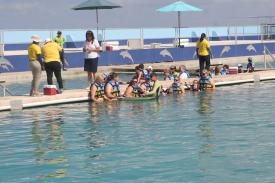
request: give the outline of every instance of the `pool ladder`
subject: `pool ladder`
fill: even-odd
[[[268,48],[265,46],[264,47],[264,59],[265,69],[267,69],[267,63],[271,69],[272,68],[274,67],[268,62],[267,61],[267,56],[270,56],[271,57],[273,62],[275,62],[275,58]]]

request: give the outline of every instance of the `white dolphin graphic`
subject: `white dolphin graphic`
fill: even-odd
[[[171,58],[172,62],[174,60],[172,54],[166,49],[165,49],[161,51],[160,54],[161,56],[166,57],[166,56]]]
[[[224,47],[220,55],[221,58],[225,53],[228,53],[231,49],[231,47],[229,46],[224,46]]]
[[[5,70],[10,71],[10,69],[14,69],[14,67],[10,62],[10,61],[3,57],[0,57],[0,68],[4,69]]]
[[[256,53],[257,51],[255,47],[251,44],[246,47],[246,48],[250,53],[252,51]]]
[[[68,61],[65,57],[64,62],[64,63],[66,66],[70,66]]]
[[[122,55],[123,59],[127,58],[132,62],[130,63],[134,64],[134,61],[131,55],[128,51],[129,50],[124,50],[126,51],[121,51],[120,54],[121,57]]]
[[[195,51],[193,55],[193,59],[196,59],[197,57],[197,51]]]

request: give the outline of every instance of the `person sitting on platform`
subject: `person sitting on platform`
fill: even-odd
[[[175,77],[179,77],[180,74],[176,71],[176,66],[171,66],[170,69],[170,76],[172,79],[173,81]]]
[[[202,91],[204,91],[208,89],[213,89],[215,88],[215,84],[211,77],[209,76],[209,72],[207,70],[203,70],[202,73],[202,75],[199,81],[200,89]]]
[[[153,83],[152,88],[150,91],[146,91],[145,94],[145,96],[152,97],[158,97],[160,94],[162,86],[159,80],[158,81],[158,77],[157,74],[153,72],[151,75],[151,82]]]
[[[172,94],[181,94],[185,93],[185,89],[183,84],[181,82],[179,77],[175,77],[173,84],[169,87],[169,93]]]
[[[104,92],[106,97],[108,98],[106,99],[113,100],[117,100],[120,95],[120,91],[119,78],[118,74],[113,72],[114,73],[110,73],[108,78],[107,79],[105,86]]]
[[[221,71],[221,75],[225,75],[229,74],[229,66],[227,65],[223,65],[223,69]]]
[[[143,88],[140,84],[138,84],[136,79],[132,79],[134,80],[131,80],[124,94],[125,97],[136,97],[141,95],[144,94],[145,90],[144,86]]]
[[[193,80],[193,82],[190,88],[191,91],[200,91],[200,85],[198,80]]]
[[[243,73],[243,65],[242,64],[238,64],[238,73]]]
[[[89,92],[90,97],[93,102],[101,102],[105,99],[108,100],[108,98],[104,96],[105,81],[103,77],[101,76],[97,76],[94,83],[91,85],[90,90],[90,94]]]
[[[220,66],[216,66],[215,69],[215,76],[217,76],[221,75],[221,67]]]
[[[180,72],[179,76],[180,74],[180,78],[181,80],[185,80],[191,77],[190,76],[190,75],[188,71],[187,70],[185,65],[183,65],[179,67]]]
[[[148,66],[146,70],[145,69],[143,73],[144,75],[144,79],[146,80],[150,80],[150,77],[153,72],[153,67],[152,66]]]
[[[165,69],[164,72],[165,77],[164,75],[164,81],[169,81],[174,80],[174,79],[173,75],[172,78],[170,74],[170,69]]]
[[[134,95],[140,94],[144,92],[144,91],[141,87],[146,81],[144,77],[144,71],[142,70],[144,67],[144,65],[143,64],[139,64],[141,65],[135,67],[135,75],[130,82],[127,83],[129,84],[124,94],[125,97],[132,97]]]
[[[254,72],[255,68],[255,63],[254,65],[252,57],[249,57],[248,60],[247,68],[247,72],[251,73]]]

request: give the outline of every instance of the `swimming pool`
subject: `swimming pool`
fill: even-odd
[[[275,181],[275,115],[274,111],[275,103],[274,92],[275,82],[271,82],[219,88],[215,92],[201,93],[186,93],[185,97],[168,96],[157,101],[135,102],[119,102],[99,104],[90,104],[86,103],[57,106],[28,110],[21,112],[3,112],[0,116],[0,182],[92,182],[209,182],[213,183],[232,182],[266,183]]]

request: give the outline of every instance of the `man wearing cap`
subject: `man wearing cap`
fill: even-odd
[[[170,69],[170,77],[172,78],[179,77],[179,73],[177,72],[176,71],[176,66],[171,66]],[[173,78],[172,80],[174,80]]]
[[[55,42],[50,39],[46,39],[45,42],[44,46],[42,48],[42,52],[44,56],[45,65],[45,69],[47,74],[47,81],[48,85],[52,85],[53,83],[53,78],[52,80],[53,72],[57,80],[59,87],[59,93],[62,93],[63,91],[63,83],[61,73],[61,56],[62,48]]]
[[[59,31],[58,30],[57,35],[54,40],[54,42],[55,42],[62,48],[62,52],[60,53],[62,53],[61,58],[62,65],[63,67],[63,71],[64,71],[68,70],[65,68],[65,62],[64,53],[65,55],[64,50],[65,39],[64,36],[63,36],[61,31]]]
[[[40,37],[36,35],[33,35],[31,38],[32,42],[29,46],[28,49],[28,53],[30,69],[31,69],[33,78],[31,86],[30,96],[38,96],[39,94],[39,87],[41,80],[42,63],[41,48],[39,45],[40,39]]]

